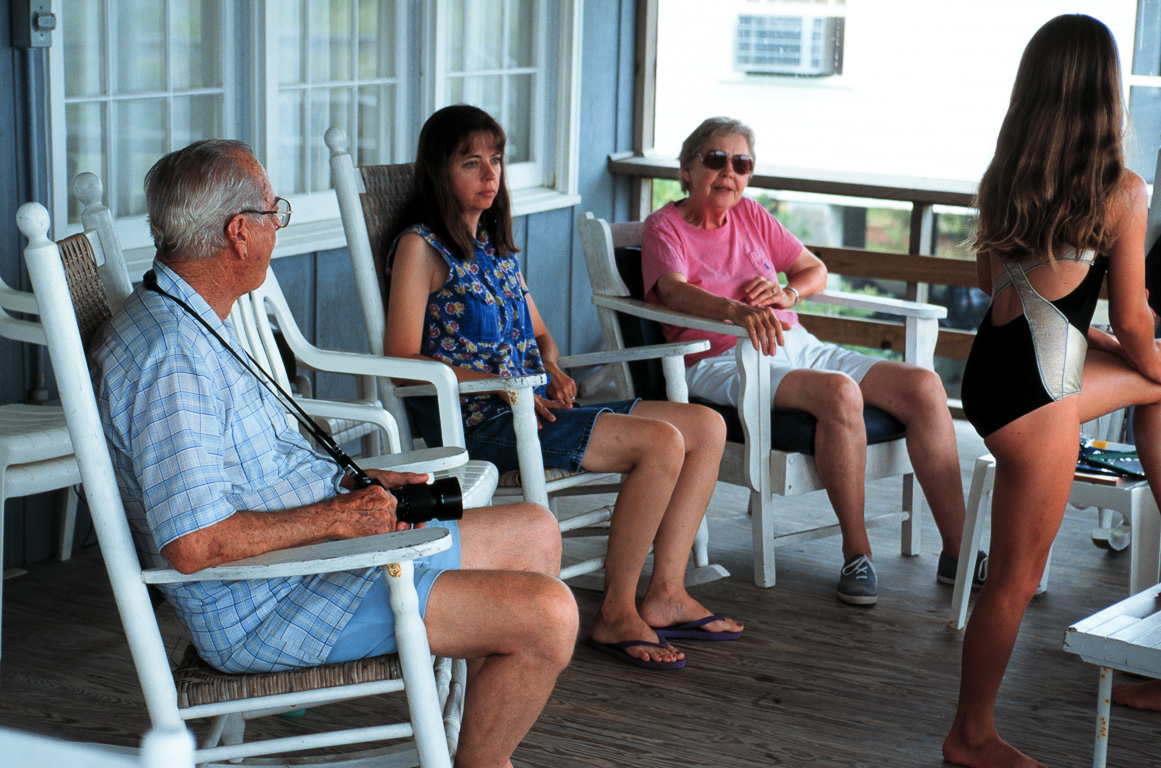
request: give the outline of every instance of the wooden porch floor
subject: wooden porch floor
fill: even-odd
[[[746,496],[739,488],[719,484],[711,509],[712,553],[733,577],[695,590],[706,606],[746,621],[748,630],[739,642],[684,645],[689,665],[680,672],[656,673],[621,665],[579,643],[573,662],[561,678],[545,712],[514,757],[520,767],[811,766],[821,768],[943,766],[939,749],[954,711],[962,634],[946,626],[951,590],[933,579],[939,543],[934,525],[925,523],[923,555],[911,559],[899,555],[897,527],[880,527],[871,531],[880,581],[880,604],[867,610],[838,603],[833,589],[841,559],[836,538],[778,550],[778,586],[764,591],[752,585]],[[134,745],[149,725],[96,546],[63,563],[43,563],[5,584],[3,658],[0,668],[0,724],[79,741]],[[1088,539],[1096,512],[1070,509],[1056,544],[1050,589],[1031,605],[999,702],[998,721],[1010,741],[1054,768],[1091,766],[1097,671],[1060,649],[1065,626],[1127,595],[1128,556],[1097,550]],[[1113,708],[1108,765],[1137,768],[1161,765],[1161,714]],[[274,734],[335,720],[377,719],[371,706],[346,704],[311,711],[302,719],[269,718],[251,726]],[[897,497],[899,482],[882,482],[868,489],[868,508],[888,509]],[[830,516],[824,495],[816,494],[785,503],[796,515]],[[966,425],[957,424],[965,475],[983,446]],[[598,594],[577,590],[583,629],[598,607]]]

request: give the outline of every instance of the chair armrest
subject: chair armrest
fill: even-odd
[[[710,343],[706,340],[665,344],[649,345],[621,350],[610,350],[567,356],[559,359],[558,364],[563,368],[574,368],[624,362],[671,357],[683,357],[688,354],[709,350]]]
[[[355,403],[299,397],[295,397],[295,402],[299,404],[308,415],[317,419],[342,419],[373,424],[378,427],[385,436],[392,451],[399,451],[400,437],[395,419],[380,406],[367,403]]]
[[[593,296],[592,302],[595,306],[655,321],[689,328],[745,338],[749,337],[745,329],[728,322],[710,319],[676,311],[657,304],[622,297],[599,294]]]
[[[886,297],[878,297],[839,291],[826,290],[808,296],[803,300],[868,310],[909,318],[928,319],[942,319],[947,317],[947,309],[938,305],[902,300]]]
[[[403,453],[386,454],[357,461],[363,469],[376,469],[400,472],[414,472],[431,474],[438,471],[454,469],[467,463],[469,458],[465,449],[455,446],[448,446],[415,450]]]
[[[206,581],[226,581],[280,578],[371,568],[430,555],[448,549],[452,543],[450,531],[443,528],[423,528],[279,550],[186,574],[170,569],[159,568],[143,570],[142,577],[146,584],[167,584]]]
[[[515,391],[519,393],[526,390],[530,393],[533,388],[547,384],[547,378],[543,373],[534,375],[515,377],[497,377],[472,381],[458,382],[458,389],[460,394],[477,394],[504,391]],[[422,385],[395,388],[396,397],[429,396],[436,393],[432,386]],[[449,367],[441,363],[435,363],[446,368]]]

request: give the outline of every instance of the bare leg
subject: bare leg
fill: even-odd
[[[640,615],[651,627],[663,627],[705,618],[711,612],[687,593],[684,583],[685,572],[693,542],[715,487],[725,440],[725,425],[720,416],[708,408],[665,402],[641,402],[634,410],[635,415],[663,420],[677,428],[682,438],[685,453],[681,470],[654,539],[654,565],[648,588],[640,607]],[[707,631],[741,631],[743,627],[739,622],[724,620],[705,625]]]
[[[1161,404],[1161,385],[1144,377],[1117,356],[1104,352],[1090,351],[1086,357],[1080,418],[1082,423],[1127,406],[1135,405],[1134,428],[1138,453],[1155,499],[1161,508]]]
[[[634,640],[659,641],[655,633],[636,607],[636,586],[650,546],[657,540],[659,549],[655,551],[655,575],[646,602],[657,607],[662,596],[688,613],[701,608],[684,592],[683,575],[693,538],[708,503],[724,443],[724,424],[710,410],[684,404],[640,403],[632,415],[602,414],[597,421],[581,466],[590,471],[624,473],[626,477],[619,492],[611,521],[605,572],[605,597],[592,629],[592,639],[603,644]],[[637,658],[673,662],[685,657],[679,650],[637,646],[626,651]],[[718,622],[724,626],[709,625],[708,629],[741,630],[737,622]],[[710,613],[702,608],[696,619]],[[690,496],[673,492],[683,488]]]
[[[550,511],[543,507],[530,503],[517,503],[508,505],[466,510],[460,523],[461,539],[461,569],[529,571],[554,576],[559,574],[562,544],[558,523]]]
[[[858,384],[846,374],[808,369],[797,369],[787,374],[779,385],[773,403],[776,408],[804,410],[816,418],[815,464],[838,520],[842,536],[842,549],[844,561],[861,554],[871,556],[872,552],[865,524],[865,474],[867,447],[863,412],[863,397]]]
[[[431,649],[436,655],[472,659],[474,672],[466,689],[463,721],[455,764],[459,768],[509,768],[512,753],[542,711],[560,672],[567,666],[573,650],[578,626],[577,609],[570,590],[560,581],[540,573],[462,570],[443,573],[432,588],[425,619]]]
[[[997,460],[992,520],[993,530],[989,574],[965,634],[959,707],[943,755],[951,762],[975,767],[1040,765],[1001,740],[994,725],[994,704],[1023,611],[1035,590],[1071,488],[1080,423],[1129,405],[1144,405],[1138,418],[1145,449],[1141,456],[1152,486],[1160,476],[1161,462],[1153,450],[1160,425],[1155,403],[1161,402],[1161,386],[1143,377],[1116,355],[1090,350],[1085,361],[1082,393],[1041,408],[998,430],[985,441]]]
[[[1039,409],[1003,427],[984,441],[997,460],[993,500],[991,548],[988,577],[965,631],[959,700],[956,716],[942,750],[949,762],[974,768],[1031,768],[1042,765],[1003,741],[995,728],[994,713],[996,699],[1026,606],[1034,594],[1064,512],[1072,481],[1079,430],[1079,397],[1073,396]]]
[[[1139,709],[1161,711],[1161,680],[1152,680],[1143,682],[1113,686],[1112,699],[1114,703]]]
[[[932,371],[905,363],[885,361],[874,365],[860,383],[865,401],[893,415],[906,426],[906,444],[916,478],[923,490],[942,538],[942,552],[958,559],[965,514],[965,503],[953,421],[947,405],[947,397],[939,376]]]

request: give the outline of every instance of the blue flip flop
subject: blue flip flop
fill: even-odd
[[[645,646],[661,648],[669,648],[669,645],[663,637],[659,643],[642,640],[632,640],[608,644],[598,642],[589,637],[585,643],[591,647],[616,659],[642,668],[656,670],[673,670],[683,668],[686,663],[684,659],[668,662],[641,659],[628,654],[625,649],[637,646]]]
[[[662,628],[654,628],[654,630],[663,640],[667,638],[678,639],[686,639],[698,641],[718,641],[735,640],[741,637],[741,632],[715,632],[704,629],[705,626],[716,621],[724,620],[724,616],[717,614],[712,614],[701,619],[689,622],[672,625]]]

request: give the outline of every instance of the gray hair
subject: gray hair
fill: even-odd
[[[240,141],[209,138],[163,156],[148,172],[145,179],[145,193],[150,227],[159,259],[166,261],[207,259],[226,246],[225,226],[230,218],[245,209],[263,209],[265,205],[263,179],[248,168],[240,156],[254,156],[249,146]]]
[[[754,157],[755,138],[752,129],[744,123],[735,119],[724,117],[712,117],[704,120],[683,142],[678,158],[682,170],[687,168],[710,140],[721,135],[740,135],[746,140],[750,156]],[[689,185],[682,175],[680,182],[682,192],[689,193]]]

